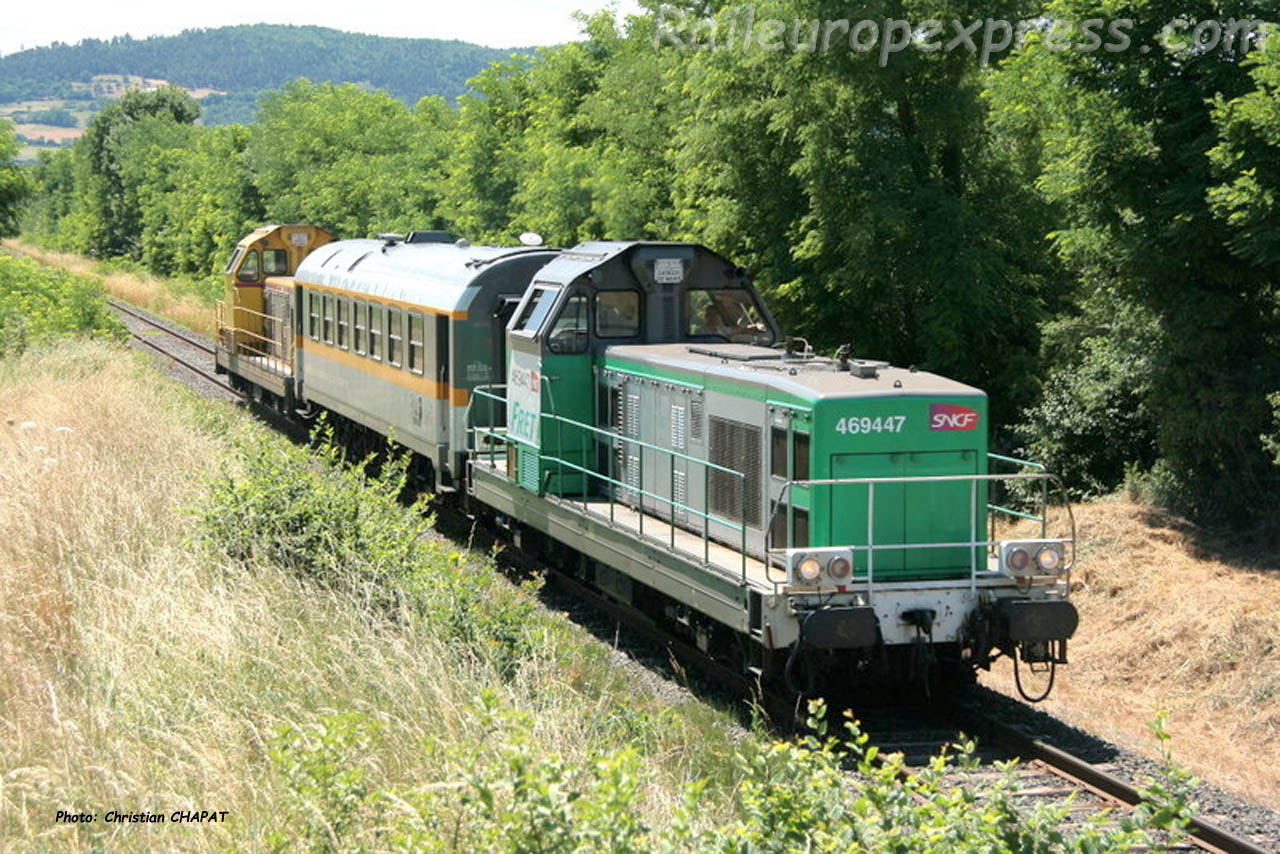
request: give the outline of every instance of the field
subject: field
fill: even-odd
[[[60,147],[68,146],[81,136],[102,101],[118,100],[133,87],[150,89],[165,85],[168,81],[131,75],[102,74],[95,75],[90,83],[72,82],[72,88],[84,92],[90,92],[98,101],[52,98],[0,103],[0,120],[7,119],[14,122],[14,131],[30,140],[43,139]],[[76,117],[76,127],[67,127],[23,121],[23,113],[63,109]],[[18,155],[18,162],[33,162],[40,151],[51,150],[53,146],[27,145],[22,146]],[[208,87],[188,90],[191,97],[199,100],[211,95],[223,95],[227,93]]]

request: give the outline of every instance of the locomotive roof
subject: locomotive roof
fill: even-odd
[[[586,241],[562,252],[550,263],[538,273],[537,281],[552,284],[569,285],[580,277],[633,249],[646,250],[667,250],[690,261],[696,258],[708,259],[729,266],[729,262],[718,254],[700,244],[672,241],[628,240],[624,241]]]
[[[507,261],[539,259],[545,263],[556,256],[559,250],[542,247],[503,247],[459,245],[452,243],[388,243],[377,239],[356,239],[329,243],[310,253],[299,266],[295,276],[296,282],[343,289],[420,305],[443,312],[466,311],[478,290],[480,276],[502,268]],[[528,284],[527,280],[519,283],[521,287]]]
[[[608,367],[617,360],[661,369],[678,371],[712,379],[765,388],[811,401],[830,399],[899,395],[924,396],[981,396],[985,393],[972,386],[932,373],[891,366],[886,363],[863,363],[874,369],[863,372],[838,370],[836,360],[822,357],[787,356],[779,350],[743,344],[694,344],[615,345],[607,350]]]

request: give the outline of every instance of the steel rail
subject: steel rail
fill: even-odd
[[[130,334],[133,339],[198,375],[201,379],[244,399],[244,394],[224,381],[214,373],[168,350],[146,337],[130,329]],[[108,304],[114,309],[134,317],[154,328],[166,333],[176,339],[210,354],[215,352],[214,348],[180,333],[164,324],[114,300],[107,300]]]
[[[1143,802],[1142,793],[1126,781],[1056,747],[991,718],[967,706],[955,706],[949,711],[970,732],[1006,748],[1024,759],[1036,760],[1057,774],[1097,793],[1131,807]],[[1191,839],[1202,848],[1224,854],[1269,854],[1266,849],[1198,817],[1191,817],[1188,829]]]
[[[191,333],[179,330],[167,322],[139,310],[134,307],[116,300],[108,299],[107,304],[114,309],[127,314],[186,343],[211,355],[215,355],[215,348],[204,340]]]

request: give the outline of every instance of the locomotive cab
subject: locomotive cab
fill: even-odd
[[[607,421],[599,404],[596,377],[607,351],[616,347],[675,343],[739,343],[768,347],[781,339],[780,330],[744,271],[708,249],[697,245],[657,242],[591,242],[564,253],[537,273],[507,327],[509,417],[512,437],[519,442],[509,450],[513,471],[533,489],[563,495],[599,494],[607,485],[592,478],[591,468],[599,454],[593,431]],[[557,462],[537,462],[536,449]],[[549,425],[544,414],[556,419]]]
[[[266,350],[265,343],[276,340],[275,330],[269,328],[275,314],[268,310],[266,289],[270,279],[291,277],[304,258],[315,249],[332,241],[334,236],[323,228],[307,225],[268,225],[253,231],[237,244],[224,270],[225,296],[220,308],[225,312],[219,319],[220,337],[224,346],[236,352],[246,351],[260,353]],[[234,342],[227,340],[232,329],[242,339]]]

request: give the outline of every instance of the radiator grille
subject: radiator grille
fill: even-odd
[[[535,452],[521,447],[518,452],[519,458],[519,483],[525,489],[531,492],[539,493],[539,455]]]
[[[671,437],[672,449],[682,453],[687,451],[687,411],[682,405],[672,404],[670,408],[671,414]]]
[[[674,501],[678,505],[688,506],[688,482],[687,472],[677,469],[673,474]],[[688,520],[688,511],[677,505],[674,509],[674,516],[677,522],[687,524]]]
[[[761,450],[762,432],[760,428],[712,416],[709,420],[710,428],[709,461],[717,465],[745,474],[745,481],[731,474],[713,469],[709,471],[710,505],[711,512],[726,519],[740,520],[748,527],[760,529],[762,504],[761,497],[762,455]],[[745,491],[745,518],[741,518],[744,511],[744,487]]]
[[[628,393],[626,397],[625,417],[624,421],[625,427],[625,435],[631,438],[640,438],[640,395]]]

